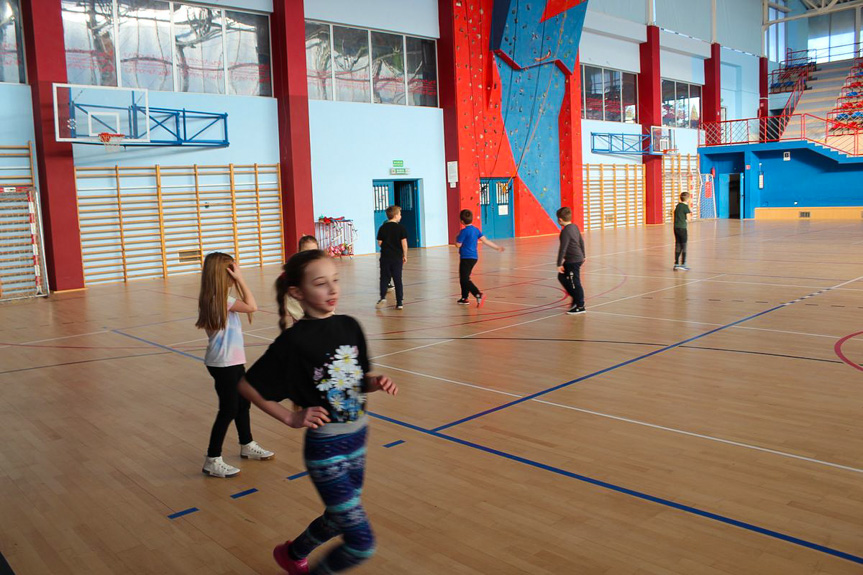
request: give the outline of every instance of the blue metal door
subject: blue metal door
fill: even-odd
[[[374,220],[375,224],[374,235],[376,239],[377,231],[383,223],[387,222],[386,208],[395,203],[395,185],[393,181],[373,180],[374,202]],[[380,247],[375,239],[376,252],[380,252]]]
[[[480,202],[482,229],[485,236],[492,239],[514,238],[514,226],[512,180],[504,179],[490,178],[480,180]]]
[[[420,216],[418,192],[418,181],[395,181],[395,204],[401,207],[402,213],[402,217],[401,224],[406,228],[407,234],[407,242],[409,248],[416,248],[421,247],[421,235]]]

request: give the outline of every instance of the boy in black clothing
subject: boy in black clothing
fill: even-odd
[[[563,207],[557,211],[558,222],[562,227],[560,234],[560,245],[557,258],[558,272],[558,280],[572,298],[572,307],[566,314],[573,315],[586,312],[584,291],[580,279],[580,269],[585,260],[585,251],[583,238],[577,225],[572,223],[572,210],[567,207]]]
[[[407,230],[399,223],[401,219],[401,207],[393,205],[387,208],[386,213],[388,220],[380,228],[377,235],[377,240],[380,247],[380,298],[376,305],[379,310],[386,304],[386,296],[391,278],[395,284],[396,300],[396,310],[403,310],[403,289],[402,276],[403,266],[407,259]]]
[[[686,264],[686,257],[688,237],[687,223],[691,213],[689,205],[690,195],[687,191],[680,194],[680,201],[675,208],[673,213],[674,217],[675,259],[674,270],[690,271]]]

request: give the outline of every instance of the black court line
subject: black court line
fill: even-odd
[[[68,362],[29,367],[10,370],[0,372],[0,375],[23,372],[48,368],[65,366],[108,361],[125,359],[139,357],[145,357],[159,355],[165,355],[170,352],[162,352],[146,353],[103,358]]]

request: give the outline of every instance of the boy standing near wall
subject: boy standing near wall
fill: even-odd
[[[473,215],[470,210],[465,209],[460,212],[460,220],[465,227],[460,231],[456,239],[456,245],[459,249],[460,258],[459,273],[459,278],[461,290],[461,297],[456,303],[463,305],[469,305],[468,293],[472,295],[477,299],[477,307],[483,307],[485,300],[485,296],[470,279],[471,273],[478,260],[478,242],[480,241],[499,252],[503,252],[504,248],[487,239],[478,228],[472,225]]]
[[[403,266],[407,259],[407,230],[399,223],[401,219],[401,207],[393,205],[385,209],[388,220],[380,228],[377,235],[377,240],[380,247],[380,298],[376,306],[380,310],[386,303],[386,296],[391,278],[395,284],[396,300],[396,310],[403,310],[403,289],[402,276]]]
[[[690,271],[686,264],[686,260],[688,236],[688,221],[691,214],[691,210],[689,205],[690,199],[690,195],[687,191],[680,194],[680,201],[675,208],[673,213],[674,217],[675,259],[674,270]]]
[[[562,227],[559,238],[560,244],[557,257],[558,275],[558,280],[572,298],[572,305],[567,314],[572,315],[586,312],[584,291],[580,279],[580,270],[585,260],[585,254],[584,241],[578,226],[572,223],[572,210],[568,207],[562,207],[557,212],[558,222]]]

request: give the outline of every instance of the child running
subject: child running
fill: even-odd
[[[461,305],[468,305],[470,302],[468,298],[469,293],[476,298],[478,309],[484,306],[485,296],[471,280],[471,273],[478,260],[478,241],[502,253],[504,248],[485,238],[481,231],[472,225],[473,215],[470,210],[465,209],[460,212],[460,220],[465,227],[459,232],[455,241],[460,253],[459,277],[461,292],[461,298],[456,302]]]
[[[378,229],[377,240],[380,249],[380,298],[375,306],[380,310],[386,303],[386,296],[390,283],[394,283],[397,310],[403,310],[403,286],[402,277],[403,267],[407,260],[407,231],[404,226],[399,223],[402,217],[400,206],[393,205],[386,208],[387,221]]]
[[[304,316],[304,312],[299,302],[290,296],[286,296],[283,301],[279,301],[279,313],[286,318],[290,316],[291,324],[298,322]],[[316,238],[310,235],[303,235],[298,242],[298,252],[320,249]]]
[[[568,207],[562,207],[557,212],[558,223],[562,226],[559,238],[560,243],[557,257],[558,279],[572,299],[572,305],[567,314],[572,315],[585,313],[585,297],[580,278],[580,270],[585,260],[585,254],[584,241],[578,226],[572,223],[572,210]]]
[[[241,470],[224,462],[222,458],[222,447],[230,422],[235,422],[241,446],[240,457],[261,460],[271,459],[275,453],[264,449],[253,440],[250,425],[250,402],[239,394],[238,385],[245,372],[245,354],[240,313],[248,313],[251,321],[251,314],[257,310],[256,299],[245,282],[239,267],[229,255],[213,251],[204,260],[198,306],[200,312],[195,326],[206,331],[209,339],[204,362],[214,381],[219,403],[218,412],[210,434],[209,445],[202,472],[213,477],[223,478],[236,476]],[[236,288],[240,299],[232,297],[229,293],[231,287]]]
[[[291,575],[340,573],[369,559],[375,551],[374,535],[360,500],[364,477],[367,428],[366,394],[379,390],[395,396],[398,389],[389,377],[372,375],[365,337],[359,323],[350,316],[335,314],[340,292],[336,265],[323,251],[312,250],[295,254],[284,267],[284,273],[275,281],[279,304],[288,294],[300,302],[305,313],[304,318],[287,331],[283,313],[280,322],[283,332],[251,368],[240,385],[241,394],[278,421],[294,428],[305,428],[304,460],[310,476],[325,506],[325,510],[300,536],[275,547],[274,557],[279,566]],[[309,571],[307,558],[314,549],[338,535],[342,535],[343,543],[334,548]],[[293,411],[277,402],[290,398],[300,411]]]
[[[674,217],[675,257],[674,271],[680,270],[688,272],[690,268],[686,266],[688,234],[687,223],[692,213],[689,205],[690,199],[690,193],[683,191],[680,195],[680,201],[676,206],[673,213]]]

